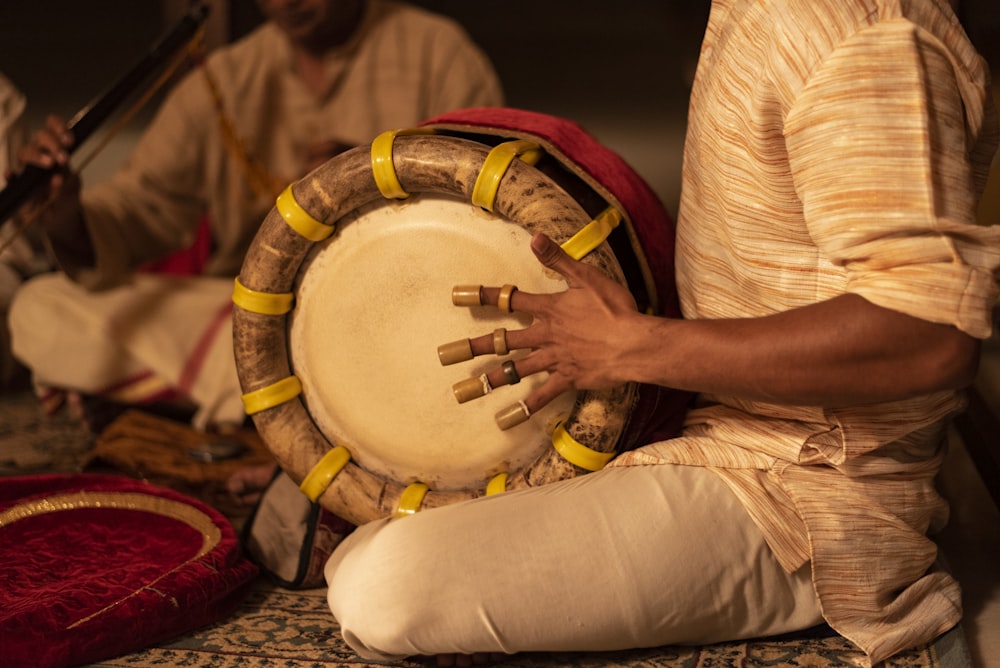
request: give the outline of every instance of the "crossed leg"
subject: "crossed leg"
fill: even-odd
[[[694,467],[660,465],[614,468],[562,482],[421,512],[399,520],[382,520],[359,527],[333,554],[326,567],[329,603],[348,644],[365,658],[391,660],[414,655],[465,655],[535,651],[603,651],[674,644],[707,643],[800,630],[822,622],[808,566],[788,575],[772,556],[761,534],[727,486],[711,471]]]

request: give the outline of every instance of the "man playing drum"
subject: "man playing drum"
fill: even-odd
[[[79,193],[79,179],[70,171],[66,147],[72,144],[64,123],[54,116],[19,155],[23,163],[58,168],[50,186],[56,201],[40,215],[52,249],[65,274],[52,274],[27,283],[15,298],[10,317],[14,353],[31,369],[36,385],[52,399],[95,395],[122,405],[175,400],[197,409],[192,421],[199,428],[242,423],[245,417],[233,360],[230,320],[232,281],[260,222],[283,187],[346,148],[364,143],[386,127],[404,127],[453,108],[501,104],[502,92],[492,65],[462,29],[450,20],[404,4],[379,0],[258,0],[267,22],[242,40],[215,52],[171,92],[122,170],[109,180]],[[207,214],[211,247],[201,276],[183,278],[131,273],[142,265],[191,244]]]
[[[948,509],[933,484],[944,454],[946,421],[964,406],[963,390],[976,374],[979,340],[990,336],[1000,262],[1000,228],[976,225],[976,208],[998,140],[986,69],[947,4],[938,0],[714,0],[690,103],[677,243],[678,284],[685,320],[638,314],[628,292],[538,235],[531,244],[541,263],[565,277],[568,289],[560,294],[507,293],[510,309],[533,317],[530,327],[508,331],[507,346],[532,353],[515,364],[517,377],[547,372],[547,381],[524,401],[529,415],[565,389],[605,388],[633,380],[701,393],[680,437],[624,453],[602,471],[545,486],[482,498],[360,526],[333,554],[326,567],[330,606],[352,648],[372,660],[438,654],[441,665],[467,664],[487,653],[613,649],[728,640],[801,630],[825,621],[878,662],[951,629],[961,619],[961,589],[951,576],[935,567],[936,547],[926,534],[943,523]],[[470,332],[474,349],[490,350],[489,332]],[[487,285],[485,302],[496,305],[501,286]],[[504,387],[498,360],[493,384]]]

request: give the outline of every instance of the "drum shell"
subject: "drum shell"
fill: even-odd
[[[444,194],[469,199],[490,147],[462,138],[418,135],[396,137],[391,155],[398,179],[408,192]],[[531,232],[544,232],[560,243],[592,218],[563,188],[539,170],[515,159],[501,181],[495,203],[495,213],[518,222]],[[370,147],[358,147],[335,158],[292,186],[292,193],[301,208],[324,223],[333,225],[350,212],[382,199],[372,173]],[[258,313],[234,308],[234,347],[243,393],[253,392],[292,375],[286,317]],[[292,231],[276,208],[265,219],[244,262],[239,281],[250,290],[277,294],[290,292],[313,242]],[[334,445],[317,427],[302,401],[297,398],[253,415],[255,424],[281,466],[298,483]],[[357,524],[389,515],[395,510],[405,487],[395,481],[381,479],[349,464],[332,482],[318,501],[329,510]],[[628,385],[601,393],[580,393],[573,416],[588,412],[588,402],[610,403],[622,408],[608,424],[594,424],[571,419],[568,428],[573,437],[597,450],[612,452],[616,447],[635,399],[636,386]],[[507,489],[545,484],[585,472],[549,449],[531,468],[510,474]],[[431,490],[423,500],[424,509],[482,495],[482,489],[462,492]],[[619,281],[621,271],[613,254],[605,249],[583,259]]]

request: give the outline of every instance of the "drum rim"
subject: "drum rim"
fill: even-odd
[[[490,148],[469,139],[434,134],[395,137],[391,162],[406,192],[446,194],[468,200],[477,174]],[[335,223],[352,211],[383,198],[372,174],[371,145],[346,151],[289,187],[299,207],[323,224]],[[237,302],[233,315],[234,352],[243,393],[251,393],[293,376],[289,356],[287,314],[263,314],[243,309]],[[241,285],[254,292],[281,294],[291,291],[313,243],[293,230],[276,206],[267,214],[247,254],[238,279]],[[335,445],[318,429],[300,396],[253,414],[252,418],[267,447],[296,483],[301,483]],[[498,186],[496,213],[529,229],[543,217],[557,219],[562,226],[581,227],[591,220],[576,201],[550,178],[516,159]],[[395,513],[407,487],[376,475],[349,461],[315,499],[325,508],[357,525]],[[636,385],[628,384],[611,390],[579,391],[571,419],[570,434],[599,451],[614,452],[627,420],[605,432],[578,419],[588,406],[615,403],[629,409],[636,396]],[[546,484],[587,472],[548,451],[530,466],[512,474],[508,489]],[[485,495],[485,486],[482,490],[428,491],[420,507],[429,508]],[[618,261],[608,248],[583,260],[596,264]],[[526,188],[540,196],[528,201],[516,195]]]

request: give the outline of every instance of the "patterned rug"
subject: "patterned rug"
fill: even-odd
[[[296,668],[397,666],[403,668],[425,668],[433,662],[412,660],[395,663],[375,663],[363,660],[347,648],[325,603],[325,590],[287,591],[261,580],[245,600],[240,610],[224,622],[150,649],[92,665],[96,668],[134,668],[138,666],[174,666],[192,668]],[[554,668],[558,667],[603,668],[657,668],[790,667],[833,668],[863,666],[863,655],[837,635],[811,638],[762,640],[721,644],[703,647],[671,647],[615,652],[582,654],[566,653],[517,655],[491,665],[497,668]],[[929,646],[904,653],[882,664],[886,668],[954,668],[971,666],[960,630],[956,630]]]
[[[325,603],[325,590],[288,591],[260,578],[235,613],[222,622],[144,650],[96,664],[100,668],[151,666],[195,668],[304,668],[397,666],[401,668],[423,668],[433,663],[413,660],[392,664],[367,662],[351,652],[341,640],[339,630]],[[588,668],[663,668],[790,667],[831,668],[864,666],[864,655],[842,638],[827,633],[804,637],[791,637],[730,643],[701,647],[668,647],[595,654],[523,654],[492,664],[498,668],[551,668],[573,666]],[[90,459],[96,441],[66,416],[44,417],[31,393],[0,395],[0,476],[83,471]],[[967,645],[960,626],[928,646],[906,652],[882,664],[882,668],[972,668]]]
[[[61,413],[51,417],[44,416],[39,408],[38,401],[31,392],[0,393],[0,475],[22,475],[36,473],[76,472],[82,467],[82,463],[95,441],[94,436],[83,431],[78,423]]]

